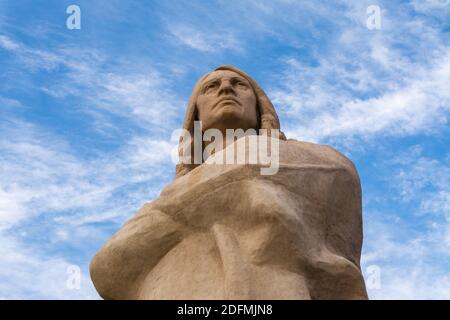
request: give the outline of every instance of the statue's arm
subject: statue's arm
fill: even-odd
[[[90,265],[90,272],[92,280],[99,294],[105,299],[134,299],[139,289],[139,283],[167,252],[181,240],[182,236],[182,229],[180,225],[172,220],[168,215],[158,210],[149,210],[144,207],[137,215],[126,223],[106,244],[94,257]]]

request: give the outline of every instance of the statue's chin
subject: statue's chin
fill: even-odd
[[[221,106],[214,116],[214,121],[210,127],[219,128],[234,128],[238,125],[242,123],[242,112],[239,105],[229,105]]]
[[[223,131],[226,129],[241,129],[246,130],[249,128],[257,128],[257,122],[256,115],[248,114],[245,111],[246,105],[241,105],[232,100],[224,100],[215,106],[212,111],[208,118],[203,120],[203,129],[204,131],[210,128],[214,128]]]

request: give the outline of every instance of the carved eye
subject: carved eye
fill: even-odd
[[[214,81],[214,82],[207,84],[204,89],[204,92],[207,92],[212,90],[218,87],[218,82]]]
[[[238,86],[242,88],[246,88],[248,87],[246,83],[238,79],[236,79],[233,81],[233,85],[236,86]]]

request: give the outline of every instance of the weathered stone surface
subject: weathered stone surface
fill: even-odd
[[[261,164],[203,164],[186,170],[161,192],[160,197],[148,203],[112,237],[93,259],[91,265],[91,277],[100,295],[106,299],[366,299],[367,295],[359,264],[362,242],[362,217],[360,180],[352,162],[333,148],[327,146],[279,138],[279,170],[276,175],[260,175]],[[235,145],[238,141],[213,156],[218,157]]]

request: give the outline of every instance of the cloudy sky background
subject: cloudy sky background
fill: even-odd
[[[90,259],[112,234],[146,202],[158,196],[161,189],[174,178],[174,166],[169,156],[175,144],[171,139],[172,132],[181,126],[186,104],[194,83],[200,76],[221,64],[237,65],[252,75],[266,91],[278,110],[283,129],[289,138],[331,145],[352,159],[360,174],[363,192],[364,241],[362,267],[367,278],[376,267],[380,272],[380,287],[369,286],[369,296],[374,299],[450,299],[450,144],[448,119],[450,108],[450,0],[380,1],[229,1],[60,1],[0,1],[0,298],[23,299],[98,299],[89,278],[88,267]],[[66,9],[71,3],[81,7],[81,30],[68,30]],[[366,25],[368,6],[373,4],[381,7],[381,30],[369,30]],[[73,265],[81,267],[81,285],[78,290],[67,286],[68,267]]]

